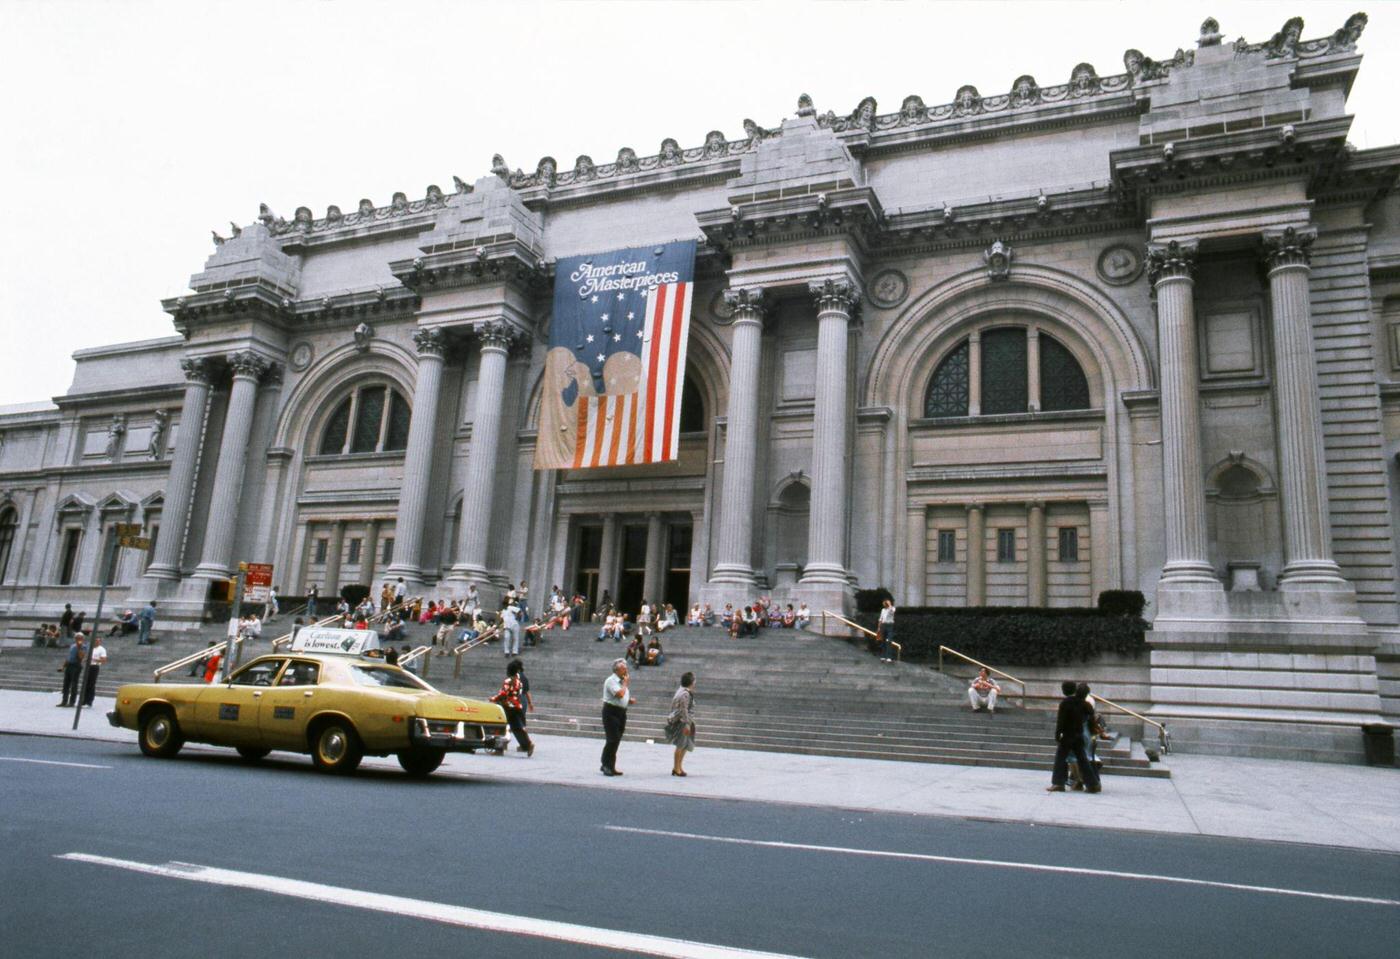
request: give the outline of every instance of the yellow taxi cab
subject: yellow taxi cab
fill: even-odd
[[[146,756],[171,757],[188,741],[234,747],[242,757],[256,762],[275,749],[309,754],[317,768],[330,773],[353,772],[365,755],[394,756],[409,775],[427,776],[439,767],[448,751],[505,751],[507,726],[504,712],[499,705],[445,695],[408,671],[365,654],[366,632],[304,627],[289,651],[262,655],[239,667],[226,681],[212,684],[128,684],[118,688],[115,709],[107,715],[112,725],[138,730],[140,748]]]

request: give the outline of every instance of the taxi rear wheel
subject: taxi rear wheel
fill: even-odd
[[[148,756],[162,758],[173,757],[184,744],[173,712],[165,708],[151,710],[143,717],[140,724],[139,746],[142,752]]]
[[[445,757],[445,749],[417,748],[397,753],[397,759],[405,772],[414,777],[426,777],[439,768]]]
[[[245,760],[251,762],[255,762],[264,758],[270,753],[271,749],[250,747],[237,747],[238,754]]]
[[[317,768],[325,772],[336,773],[349,773],[355,770],[363,757],[363,751],[354,729],[347,724],[339,721],[331,721],[317,728],[313,735],[312,748],[312,759]]]

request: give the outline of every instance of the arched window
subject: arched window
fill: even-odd
[[[381,383],[359,387],[336,406],[324,428],[319,449],[321,455],[399,451],[405,449],[411,412],[408,403],[398,391]]]
[[[926,395],[924,416],[929,417],[959,417],[968,415],[969,385],[969,344],[965,339],[953,349],[942,361],[933,375]]]
[[[4,583],[8,567],[16,535],[17,523],[17,514],[13,508],[6,508],[0,511],[0,583]]]
[[[1092,408],[1088,379],[1076,358],[1064,345],[1040,330],[1019,326],[1000,326],[981,329],[974,337],[961,341],[942,358],[929,382],[924,401],[924,417],[936,418],[1025,413],[1029,412],[1088,410]],[[1032,361],[1038,364],[1038,378],[1029,376]],[[970,383],[975,380],[980,384],[976,397],[971,394]]]
[[[685,379],[682,391],[680,417],[680,433],[703,432],[706,428],[706,420],[703,397],[693,375],[688,374]]]
[[[1040,334],[1040,373],[1041,409],[1047,411],[1078,410],[1089,409],[1091,405],[1087,378],[1079,364],[1069,350],[1048,335]]]

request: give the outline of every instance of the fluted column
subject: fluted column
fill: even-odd
[[[1309,231],[1300,233],[1290,228],[1279,234],[1264,236],[1271,297],[1280,482],[1284,521],[1285,564],[1279,578],[1280,590],[1307,588],[1345,588],[1345,581],[1332,555],[1328,525],[1328,507],[1317,380],[1314,362],[1309,296],[1310,248],[1316,233]]]
[[[380,536],[381,520],[375,519],[368,522],[360,566],[360,583],[371,588],[371,595],[374,596],[373,586],[376,569]]]
[[[341,565],[344,548],[344,538],[346,526],[345,521],[334,521],[331,525],[331,536],[328,550],[321,595],[333,602],[339,594]]]
[[[730,289],[723,294],[734,315],[725,449],[718,535],[717,561],[710,582],[753,587],[754,575],[751,565],[752,553],[753,509],[757,454],[759,387],[762,355],[763,306],[761,289]]]
[[[156,579],[177,580],[180,575],[183,548],[191,504],[196,483],[200,449],[203,444],[203,426],[207,409],[210,389],[210,362],[204,358],[187,358],[180,361],[186,377],[186,386],[179,424],[179,433],[164,496],[161,529],[154,559],[145,574]]]
[[[252,351],[239,351],[228,358],[233,377],[209,508],[209,517],[204,539],[203,554],[195,575],[208,578],[223,578],[229,575],[234,559],[236,521],[253,422],[258,383],[271,367],[268,361]]]
[[[514,329],[502,323],[489,323],[477,327],[474,331],[481,347],[476,400],[463,503],[459,559],[452,571],[451,579],[480,583],[488,582],[488,550],[490,539],[493,497],[499,454],[499,440],[508,352],[515,337]]]
[[[859,294],[854,285],[844,279],[824,281],[810,285],[818,310],[818,349],[813,431],[812,483],[809,534],[809,559],[802,578],[803,583],[847,583],[845,568],[847,496],[846,468],[850,439],[848,419],[848,349],[850,322]]]
[[[611,597],[616,603],[618,587],[620,522],[616,513],[608,513],[603,518],[602,542],[600,548],[598,598],[600,601],[605,590]]]
[[[413,334],[418,353],[418,367],[413,407],[406,447],[395,531],[394,558],[385,574],[421,585],[424,578],[422,567],[422,544],[435,447],[435,429],[439,408],[445,345],[441,331],[436,329],[418,329]]]
[[[1196,245],[1174,242],[1149,248],[1150,277],[1157,297],[1163,471],[1165,560],[1161,580],[1165,584],[1219,588],[1220,584],[1209,561],[1201,448],[1201,432],[1198,396],[1198,358],[1193,296]]]
[[[984,507],[980,504],[967,505],[967,528],[966,599],[967,606],[972,607],[985,605],[986,589],[986,552]]]
[[[643,597],[653,603],[661,603],[665,577],[663,566],[665,562],[664,549],[665,528],[660,513],[648,513],[648,535],[643,587]]]
[[[1027,562],[1028,607],[1044,607],[1047,603],[1048,594],[1047,585],[1047,553],[1045,507],[1044,502],[1033,502],[1028,505],[1027,527],[1028,541]]]

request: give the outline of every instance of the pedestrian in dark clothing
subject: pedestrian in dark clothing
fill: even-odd
[[[1068,757],[1073,753],[1084,780],[1086,792],[1097,793],[1101,791],[1099,776],[1087,757],[1082,731],[1092,715],[1092,710],[1081,696],[1077,694],[1077,684],[1068,680],[1062,684],[1063,699],[1058,706],[1055,737],[1057,744],[1052,775],[1052,785],[1046,789],[1052,792],[1065,792],[1068,775]]]
[[[65,642],[71,642],[74,632],[73,627],[74,613],[70,604],[65,604],[65,608],[59,622],[62,637]]]
[[[85,639],[81,634],[77,634],[66,655],[63,670],[63,682],[60,708],[73,706],[79,697],[79,686],[83,662],[85,655]]]
[[[507,665],[506,678],[497,694],[490,699],[500,705],[505,712],[508,724],[521,750],[532,756],[534,751],[534,745],[525,729],[524,714],[524,703],[526,694],[522,680],[523,665],[520,659],[514,659]]]

